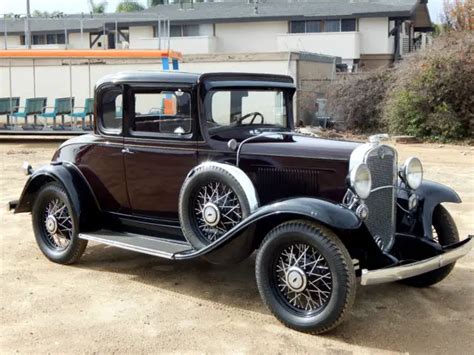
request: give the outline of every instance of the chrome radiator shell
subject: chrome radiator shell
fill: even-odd
[[[369,231],[377,244],[384,251],[389,251],[393,245],[394,241],[396,222],[396,188],[398,176],[398,166],[397,162],[398,158],[396,150],[387,145],[379,144],[366,144],[359,147],[352,153],[350,163],[350,170],[359,164],[364,163],[369,167],[372,177],[372,191],[370,195],[364,202],[369,207],[369,216],[364,222]]]

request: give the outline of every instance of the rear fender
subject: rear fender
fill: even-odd
[[[80,171],[74,164],[64,162],[44,166],[34,171],[27,181],[14,212],[17,213],[31,212],[36,197],[41,187],[49,183],[54,182],[60,183],[65,189],[71,203],[74,214],[79,217],[79,223],[80,227],[85,227],[86,219],[88,223],[92,222],[92,217],[96,216],[100,210],[93,193],[87,181]]]
[[[224,249],[234,238],[238,237],[243,230],[259,222],[263,222],[267,219],[277,216],[284,216],[288,219],[299,219],[303,218],[324,224],[335,229],[344,230],[357,230],[361,225],[361,220],[356,216],[355,212],[341,205],[336,204],[323,200],[312,198],[292,198],[258,208],[255,212],[216,241],[199,250],[174,255],[176,259],[186,259],[206,255],[212,256],[212,254],[217,253]],[[262,236],[256,236],[253,238],[264,237]],[[232,254],[232,249],[228,251]]]
[[[419,197],[423,207],[422,211],[423,233],[425,238],[432,239],[432,220],[433,212],[437,205],[445,202],[456,203],[461,203],[462,201],[458,194],[451,188],[441,184],[432,181],[424,180],[422,184],[415,192]]]

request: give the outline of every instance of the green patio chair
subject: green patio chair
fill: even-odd
[[[90,128],[92,128],[92,116],[94,112],[94,99],[92,98],[85,98],[85,103],[83,107],[76,107],[78,108],[82,108],[83,110],[76,112],[72,112],[70,115],[72,118],[77,119],[79,118],[82,119],[82,129],[85,130],[89,127]],[[86,117],[89,117],[90,123],[88,127],[85,126]]]
[[[25,101],[25,106],[23,107],[23,111],[14,112],[11,116],[13,118],[17,121],[18,118],[25,118],[25,124],[24,129],[31,129],[31,126],[28,125],[28,117],[33,115],[34,119],[34,123],[32,128],[37,128],[37,116],[43,113],[46,107],[47,99],[46,97],[42,97],[38,98],[27,98]]]
[[[10,114],[18,112],[19,103],[20,99],[19,97],[9,97],[7,98],[0,98],[0,115],[6,115],[7,120],[5,125],[2,126],[5,128],[10,128],[11,124],[10,123]]]
[[[54,102],[54,107],[48,107],[54,110],[51,112],[44,112],[38,116],[45,119],[45,125],[47,125],[47,119],[52,117],[53,121],[53,129],[65,129],[65,115],[70,115],[73,110],[74,104],[74,97],[68,97],[64,98],[56,98]],[[56,118],[61,115],[61,125],[57,126]]]

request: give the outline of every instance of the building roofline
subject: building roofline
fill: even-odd
[[[53,19],[57,23],[51,25],[52,29],[39,29],[35,30],[35,26],[40,27],[41,23],[37,18],[31,33],[51,33],[64,31],[64,23],[67,22],[68,32],[80,32],[80,23],[81,17],[85,19],[85,25],[84,32],[100,32],[105,24],[106,26],[115,25],[115,21],[121,26],[156,24],[159,16],[169,19],[172,24],[240,23],[278,21],[327,19],[336,18],[358,18],[381,17],[400,18],[404,19],[412,17],[420,4],[427,0],[405,0],[398,2],[392,2],[381,0],[377,3],[361,2],[350,2],[346,4],[340,1],[330,2],[300,2],[290,3],[284,2],[276,3],[269,0],[259,5],[259,13],[254,13],[253,4],[229,2],[207,3],[196,3],[192,10],[188,8],[180,9],[178,5],[161,5],[135,13],[123,14],[107,14],[100,16],[70,15],[60,19]],[[8,34],[24,34],[23,26],[18,25]],[[4,20],[0,18],[0,35],[5,25]],[[95,23],[87,25],[87,21],[97,21],[97,27]],[[19,20],[23,25],[24,19]],[[32,18],[33,24],[36,18]],[[312,13],[316,15],[306,15]]]

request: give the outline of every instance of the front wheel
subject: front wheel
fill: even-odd
[[[83,253],[87,245],[87,241],[78,238],[78,219],[74,212],[68,196],[62,185],[55,183],[50,183],[41,188],[35,200],[32,210],[33,227],[37,243],[40,249],[47,258],[54,262],[62,264],[71,264],[77,261]]]
[[[321,225],[301,220],[296,220],[283,223],[272,230],[264,239],[258,253],[256,263],[256,275],[258,288],[264,302],[273,314],[285,325],[296,330],[314,334],[323,333],[337,326],[344,318],[351,308],[355,297],[356,286],[355,273],[350,255],[345,247],[336,235],[329,229]]]
[[[446,209],[442,205],[438,205],[433,212],[432,225],[433,241],[443,246],[455,243],[459,241],[459,236],[456,225],[452,217]],[[453,263],[437,269],[417,276],[402,280],[401,282],[408,285],[416,287],[428,287],[441,281],[449,275],[455,266],[455,263]]]

